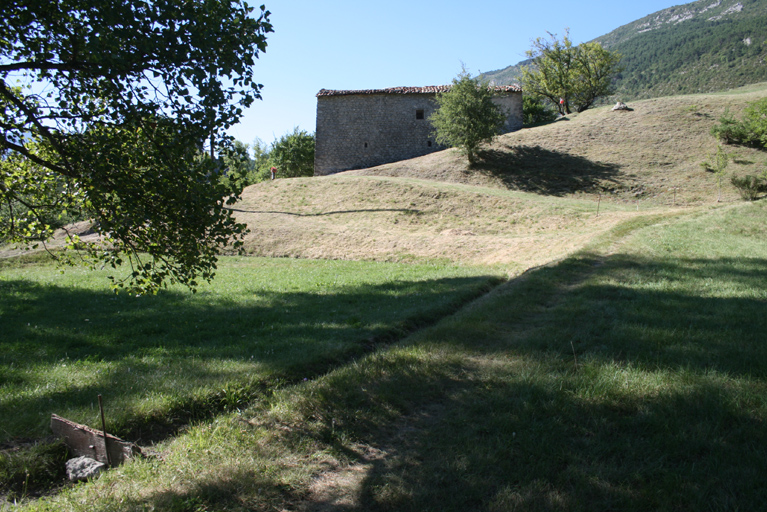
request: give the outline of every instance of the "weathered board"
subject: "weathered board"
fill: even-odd
[[[52,413],[51,420],[51,429],[53,433],[62,438],[72,453],[78,456],[85,456],[108,465],[107,453],[105,449],[105,439],[103,433],[87,426],[76,423]],[[129,459],[142,454],[139,447],[132,443],[127,442],[113,435],[107,434],[106,443],[108,447],[112,466],[117,466]]]

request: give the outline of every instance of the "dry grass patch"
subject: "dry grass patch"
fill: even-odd
[[[481,187],[406,178],[374,177],[340,175],[323,178],[280,180],[249,187],[237,207],[238,219],[248,224],[252,231],[246,243],[248,253],[263,256],[395,261],[443,260],[467,264],[497,265],[513,273],[563,256],[582,246],[596,235],[637,214],[633,208],[603,205],[600,217],[596,217],[597,201],[547,199],[531,194]]]
[[[701,168],[700,164],[716,150],[717,140],[710,135],[710,130],[727,108],[737,116],[747,104],[767,94],[763,85],[723,94],[707,94],[658,98],[629,103],[634,110],[629,112],[612,112],[608,106],[572,115],[548,125],[525,129],[498,137],[484,152],[483,161],[470,171],[458,151],[448,150],[419,158],[364,170],[350,171],[344,174],[409,177],[519,190],[561,197],[576,197],[601,193],[615,201],[660,205],[695,205],[715,202],[717,195],[715,177]],[[767,159],[766,153],[750,148],[726,147],[735,160],[729,170],[739,174],[756,173],[764,169]],[[728,183],[722,196],[725,201],[738,201],[737,191]]]

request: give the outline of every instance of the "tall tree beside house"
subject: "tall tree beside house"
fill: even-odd
[[[476,163],[478,149],[481,144],[491,141],[493,137],[501,133],[506,117],[499,107],[493,101],[494,89],[486,84],[471,76],[464,68],[453,81],[449,91],[437,94],[436,99],[439,108],[428,118],[435,130],[435,139],[437,143],[461,149],[466,155],[471,166]]]
[[[591,107],[598,98],[612,93],[612,82],[615,75],[620,72],[620,54],[606,50],[598,43],[584,43],[575,47],[569,37],[567,29],[561,42],[555,34],[549,33],[549,39],[536,38],[531,49],[526,52],[527,56],[532,59],[532,64],[522,67],[520,80],[526,93],[546,98],[559,109],[560,114],[570,114],[573,110],[581,112]]]
[[[175,281],[194,288],[199,278],[212,279],[220,249],[242,235],[246,227],[236,222],[226,203],[235,200],[238,191],[225,186],[215,175],[223,171],[219,161],[199,157],[206,140],[220,152],[232,145],[224,130],[238,122],[245,108],[260,97],[261,85],[254,80],[254,64],[259,52],[266,50],[266,34],[272,31],[268,10],[255,11],[241,0],[213,2],[180,2],[71,0],[63,3],[44,0],[5,0],[0,33],[0,175],[0,240],[22,242],[48,239],[61,216],[94,218],[97,231],[109,239],[104,251],[90,245],[90,256],[115,269],[125,261],[131,268],[113,283],[148,293]]]

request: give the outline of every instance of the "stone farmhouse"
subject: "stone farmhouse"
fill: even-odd
[[[433,129],[427,118],[437,109],[436,94],[448,91],[451,85],[422,87],[405,87],[371,90],[320,90],[317,95],[316,140],[314,170],[315,176],[326,175],[346,170],[364,168],[421,156],[445,148],[434,141]],[[522,128],[522,89],[516,85],[495,87],[496,93],[495,101],[507,115],[504,133]]]

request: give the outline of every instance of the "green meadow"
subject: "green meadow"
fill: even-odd
[[[742,202],[731,187],[718,203],[716,183],[693,156],[694,143],[661,133],[668,156],[681,146],[690,150],[660,170],[618,163],[611,167],[614,195],[605,194],[598,218],[591,191],[558,194],[567,167],[552,167],[550,192],[514,190],[514,203],[487,193],[488,183],[470,183],[463,172],[452,172],[458,193],[447,194],[434,160],[420,159],[417,190],[389,168],[385,179],[356,174],[259,184],[245,192],[243,210],[259,228],[251,247],[296,258],[223,257],[215,280],[194,293],[174,288],[144,298],[112,293],[103,272],[68,267],[63,274],[42,256],[0,259],[0,509],[47,511],[596,511],[761,511],[767,496],[767,201]],[[51,412],[100,429],[97,395],[104,396],[108,430],[143,447],[145,454],[86,483],[69,484],[62,473],[67,450],[48,433]],[[612,114],[604,108],[568,121],[504,136],[563,143]],[[633,200],[642,171],[659,191],[685,184],[693,193],[670,200]],[[634,105],[638,120],[652,124],[670,111],[657,99]],[[764,153],[743,149],[737,172],[761,172]],[[289,196],[300,188],[311,208],[289,201],[261,207],[257,197]],[[737,95],[669,98],[668,104],[736,101]],[[607,151],[597,130],[584,151]],[[369,193],[374,180],[385,182],[375,199],[387,204],[375,207]],[[595,169],[579,167],[583,184]],[[660,143],[633,146],[649,153]],[[711,136],[701,124],[700,141]]]
[[[51,342],[27,344],[27,372],[50,372],[59,390],[51,394],[23,383],[23,369],[12,370],[3,392],[26,406],[69,394],[74,414],[96,415],[79,387],[65,377],[64,363],[92,383],[108,368],[117,376],[133,365],[143,392],[125,390],[109,399],[137,412],[215,389],[216,383],[251,382],[254,375],[283,377],[283,384],[210,417],[199,419],[153,447],[160,455],[134,461],[89,484],[66,489],[55,496],[28,503],[35,510],[266,510],[331,503],[342,482],[345,495],[360,510],[759,510],[767,495],[762,482],[767,469],[767,314],[767,203],[739,204],[629,222],[619,233],[610,232],[573,256],[529,272],[495,289],[456,313],[401,340],[363,355],[355,339],[383,336],[402,329],[402,312],[426,324],[433,308],[451,309],[495,280],[463,270],[421,267],[412,271],[432,273],[428,280],[403,273],[407,267],[378,264],[244,260],[227,261],[217,285],[228,291],[225,302],[205,293],[148,298],[159,318],[131,297],[112,296],[75,280],[57,288],[50,267],[3,270],[3,286],[14,294],[2,314],[23,308],[25,294],[49,294],[51,315],[75,332],[87,329],[97,345],[98,322],[133,304],[134,317],[116,331],[141,333],[151,325],[153,338],[178,325],[172,349],[148,342],[95,360],[76,353],[47,358],[37,351]],[[306,314],[316,319],[311,327],[293,325],[257,352],[259,344],[233,339],[246,327],[267,336],[254,322],[266,289],[281,289],[283,320]],[[333,308],[345,301],[369,301],[370,315],[327,322],[328,308],[302,303],[304,294]],[[292,330],[333,331],[322,351],[311,352],[312,342]],[[221,318],[218,336],[197,334],[196,317]],[[157,379],[162,364],[181,368],[194,378]],[[316,292],[317,280],[335,281],[337,292]],[[260,285],[242,285],[242,274],[266,276]],[[338,276],[339,268],[359,277],[352,283]],[[22,338],[36,327],[18,322]],[[216,352],[200,340],[219,339]],[[133,413],[116,413],[126,426]],[[384,283],[397,274],[402,285]],[[180,315],[190,327],[171,321]],[[263,285],[258,299],[250,292]]]
[[[0,442],[11,443],[47,437],[51,413],[94,426],[99,424],[97,395],[103,395],[111,430],[140,443],[150,443],[167,436],[190,421],[245,406],[248,401],[286,383],[312,378],[451,312],[501,282],[483,269],[438,265],[408,265],[229,257],[222,260],[215,283],[201,287],[196,294],[173,288],[156,296],[135,297],[110,291],[104,273],[78,268],[61,269],[49,262],[6,262],[0,271],[0,317],[3,327],[0,342]],[[20,475],[8,475],[6,485],[19,480]],[[14,455],[0,457],[0,463],[7,462]]]

